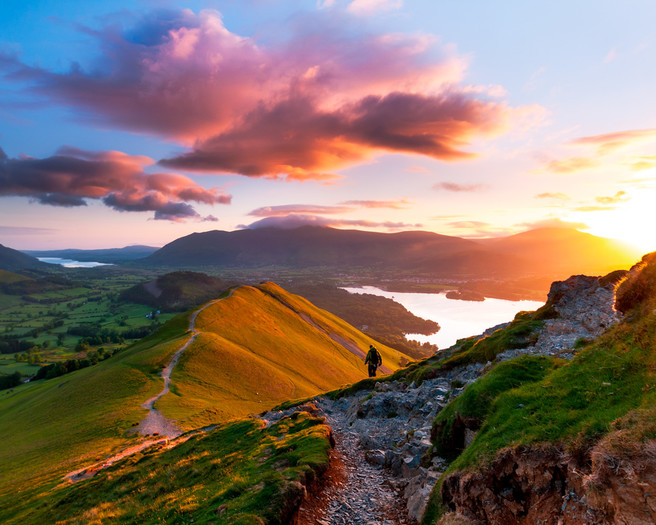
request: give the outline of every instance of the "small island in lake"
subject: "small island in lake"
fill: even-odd
[[[463,291],[459,290],[453,290],[446,293],[446,298],[455,300],[474,301],[478,301],[480,302],[485,301],[485,297],[481,294],[477,292],[468,290]]]

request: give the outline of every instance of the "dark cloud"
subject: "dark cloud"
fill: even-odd
[[[379,151],[417,153],[448,161],[472,158],[473,154],[464,151],[463,147],[469,139],[482,132],[492,132],[506,120],[503,106],[488,102],[482,102],[464,94],[449,94],[433,97],[416,94],[392,93],[384,97],[368,97],[358,102],[331,112],[322,111],[309,98],[295,98],[278,103],[272,108],[260,107],[245,117],[244,121],[229,131],[197,144],[193,150],[177,157],[160,161],[162,165],[178,169],[212,172],[229,172],[252,176],[280,177],[292,180],[314,179],[321,180],[335,177],[329,171],[366,158]]]
[[[200,218],[199,214],[195,211],[193,207],[186,203],[178,202],[167,202],[160,207],[155,211],[154,220],[162,220],[179,221],[190,218]]]
[[[32,200],[41,204],[64,207],[73,207],[86,206],[87,204],[85,200],[80,196],[61,193],[50,193],[48,194],[35,195]]]
[[[24,196],[42,204],[67,207],[86,205],[86,199],[100,199],[108,206],[120,211],[154,211],[156,219],[172,219],[199,218],[198,214],[186,201],[208,204],[230,204],[230,196],[217,188],[209,189],[203,188],[187,177],[178,174],[164,173],[146,174],[143,167],[153,161],[146,157],[132,156],[116,151],[92,152],[64,146],[52,157],[40,159],[25,156],[11,160],[0,148],[0,196]]]

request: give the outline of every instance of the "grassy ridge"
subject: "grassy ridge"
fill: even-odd
[[[288,523],[292,509],[288,501],[300,498],[302,491],[301,483],[306,483],[327,467],[330,447],[329,430],[320,419],[301,411],[267,428],[258,420],[242,420],[227,424],[205,434],[196,435],[177,447],[163,451],[156,446],[123,460],[92,478],[72,485],[64,484],[38,495],[32,503],[14,508],[11,516],[4,516],[3,523],[119,523],[124,524],[165,523],[279,524]]]
[[[272,284],[257,287],[241,287],[230,297],[207,308],[197,317],[198,338],[186,351],[173,373],[171,393],[160,400],[158,407],[165,415],[178,421],[183,428],[197,427],[259,412],[291,397],[303,397],[363,378],[367,374],[362,357],[356,356],[336,341],[346,342],[364,352],[373,341],[346,323]],[[97,462],[141,440],[130,431],[147,414],[140,404],[162,390],[162,379],[158,376],[174,354],[190,337],[189,313],[176,316],[157,332],[97,365],[50,380],[23,385],[0,395],[0,461],[2,472],[0,483],[0,523],[28,516],[27,522],[47,511],[57,512],[43,496],[53,494],[65,474]],[[83,499],[97,514],[85,516],[84,520],[101,520],[123,515],[124,510],[105,511],[101,503],[93,504],[93,498],[109,489],[98,489],[96,496],[84,495]],[[385,366],[395,369],[406,359],[402,354],[380,345]],[[81,509],[66,499],[61,503],[62,515],[82,519]],[[227,475],[245,494],[256,478],[232,479],[230,469]],[[183,495],[197,488],[182,490],[175,504],[191,505]],[[140,521],[137,508],[126,511],[129,520]],[[127,474],[119,486],[128,486],[138,474]],[[210,497],[200,489],[193,498]]]
[[[163,398],[158,406],[166,416],[176,420],[182,428],[190,429],[219,420],[223,421],[249,413],[260,412],[289,399],[304,398],[366,377],[363,357],[354,354],[334,339],[348,343],[365,355],[369,345],[375,342],[340,319],[271,283],[254,287],[240,287],[230,297],[203,310],[197,318],[196,327],[201,333],[187,350],[173,373],[174,395]],[[394,350],[376,343],[383,357],[384,364],[393,370],[408,358]]]

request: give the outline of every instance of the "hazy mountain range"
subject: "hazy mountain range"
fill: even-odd
[[[229,268],[285,267],[298,269],[302,268],[323,267],[344,271],[363,269],[410,272],[438,277],[492,277],[505,278],[519,275],[590,273],[602,273],[632,264],[641,255],[619,242],[568,229],[558,228],[542,228],[503,238],[480,240],[470,240],[422,231],[413,231],[390,234],[312,226],[304,226],[293,230],[266,228],[230,232],[214,231],[192,234],[173,241],[139,262],[150,266],[179,268],[210,266]]]

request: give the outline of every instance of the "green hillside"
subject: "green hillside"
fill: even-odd
[[[330,429],[323,424],[323,419],[310,416],[307,412],[299,412],[265,428],[262,421],[247,419],[224,424],[213,430],[183,437],[174,448],[154,445],[120,461],[88,480],[74,483],[64,482],[48,491],[40,491],[27,498],[16,498],[9,512],[0,512],[3,523],[74,523],[95,524],[112,523],[129,524],[158,523],[272,524],[288,524],[295,505],[303,493],[303,487],[327,469],[330,446]]]
[[[567,458],[578,466],[568,476],[569,487],[581,483],[576,498],[584,498],[601,513],[621,509],[625,516],[634,505],[625,503],[640,498],[641,487],[632,473],[654,469],[651,450],[656,434],[656,352],[656,253],[644,257],[618,288],[616,307],[626,316],[623,321],[580,350],[577,356],[569,362],[560,362],[551,358],[523,357],[500,365],[468,388],[439,414],[434,424],[435,447],[439,453],[456,455],[434,492],[424,523],[435,523],[442,512],[455,509],[451,501],[457,496],[461,502],[494,478],[504,461],[515,461],[522,456],[532,467],[548,473],[563,467],[557,463]],[[475,421],[475,427],[480,427],[472,444],[458,455],[454,431],[457,421]],[[496,495],[522,484],[522,477],[507,474],[494,490]],[[474,498],[470,499],[468,512],[475,515],[482,502]],[[518,501],[548,496],[531,495],[530,489],[526,487]],[[616,500],[612,500],[619,491],[624,493]],[[594,480],[583,484],[579,479]],[[461,484],[466,477],[467,487]]]
[[[268,282],[257,287],[242,287],[203,311],[197,318],[196,329],[200,332],[173,372],[171,393],[163,397],[156,407],[186,429],[260,412],[290,398],[309,396],[365,377],[367,371],[357,350],[364,352],[373,341],[343,321]],[[143,441],[133,430],[147,413],[140,405],[162,390],[161,371],[189,337],[189,313],[177,316],[157,332],[97,365],[52,379],[24,385],[0,394],[0,463],[2,467],[0,486],[0,522],[10,522],[19,516],[18,509],[58,486],[66,474],[101,461],[112,454]],[[408,357],[380,344],[384,365],[396,370]]]
[[[243,286],[236,289],[232,296],[205,309],[197,318],[196,327],[201,333],[187,350],[173,373],[174,395],[163,399],[159,407],[166,416],[177,421],[184,428],[194,428],[218,419],[222,420],[268,409],[286,400],[307,397],[365,378],[367,369],[362,362],[368,348],[374,341],[340,319],[270,282],[256,287]],[[382,355],[384,365],[393,371],[408,362],[408,357],[395,350],[376,343]]]

